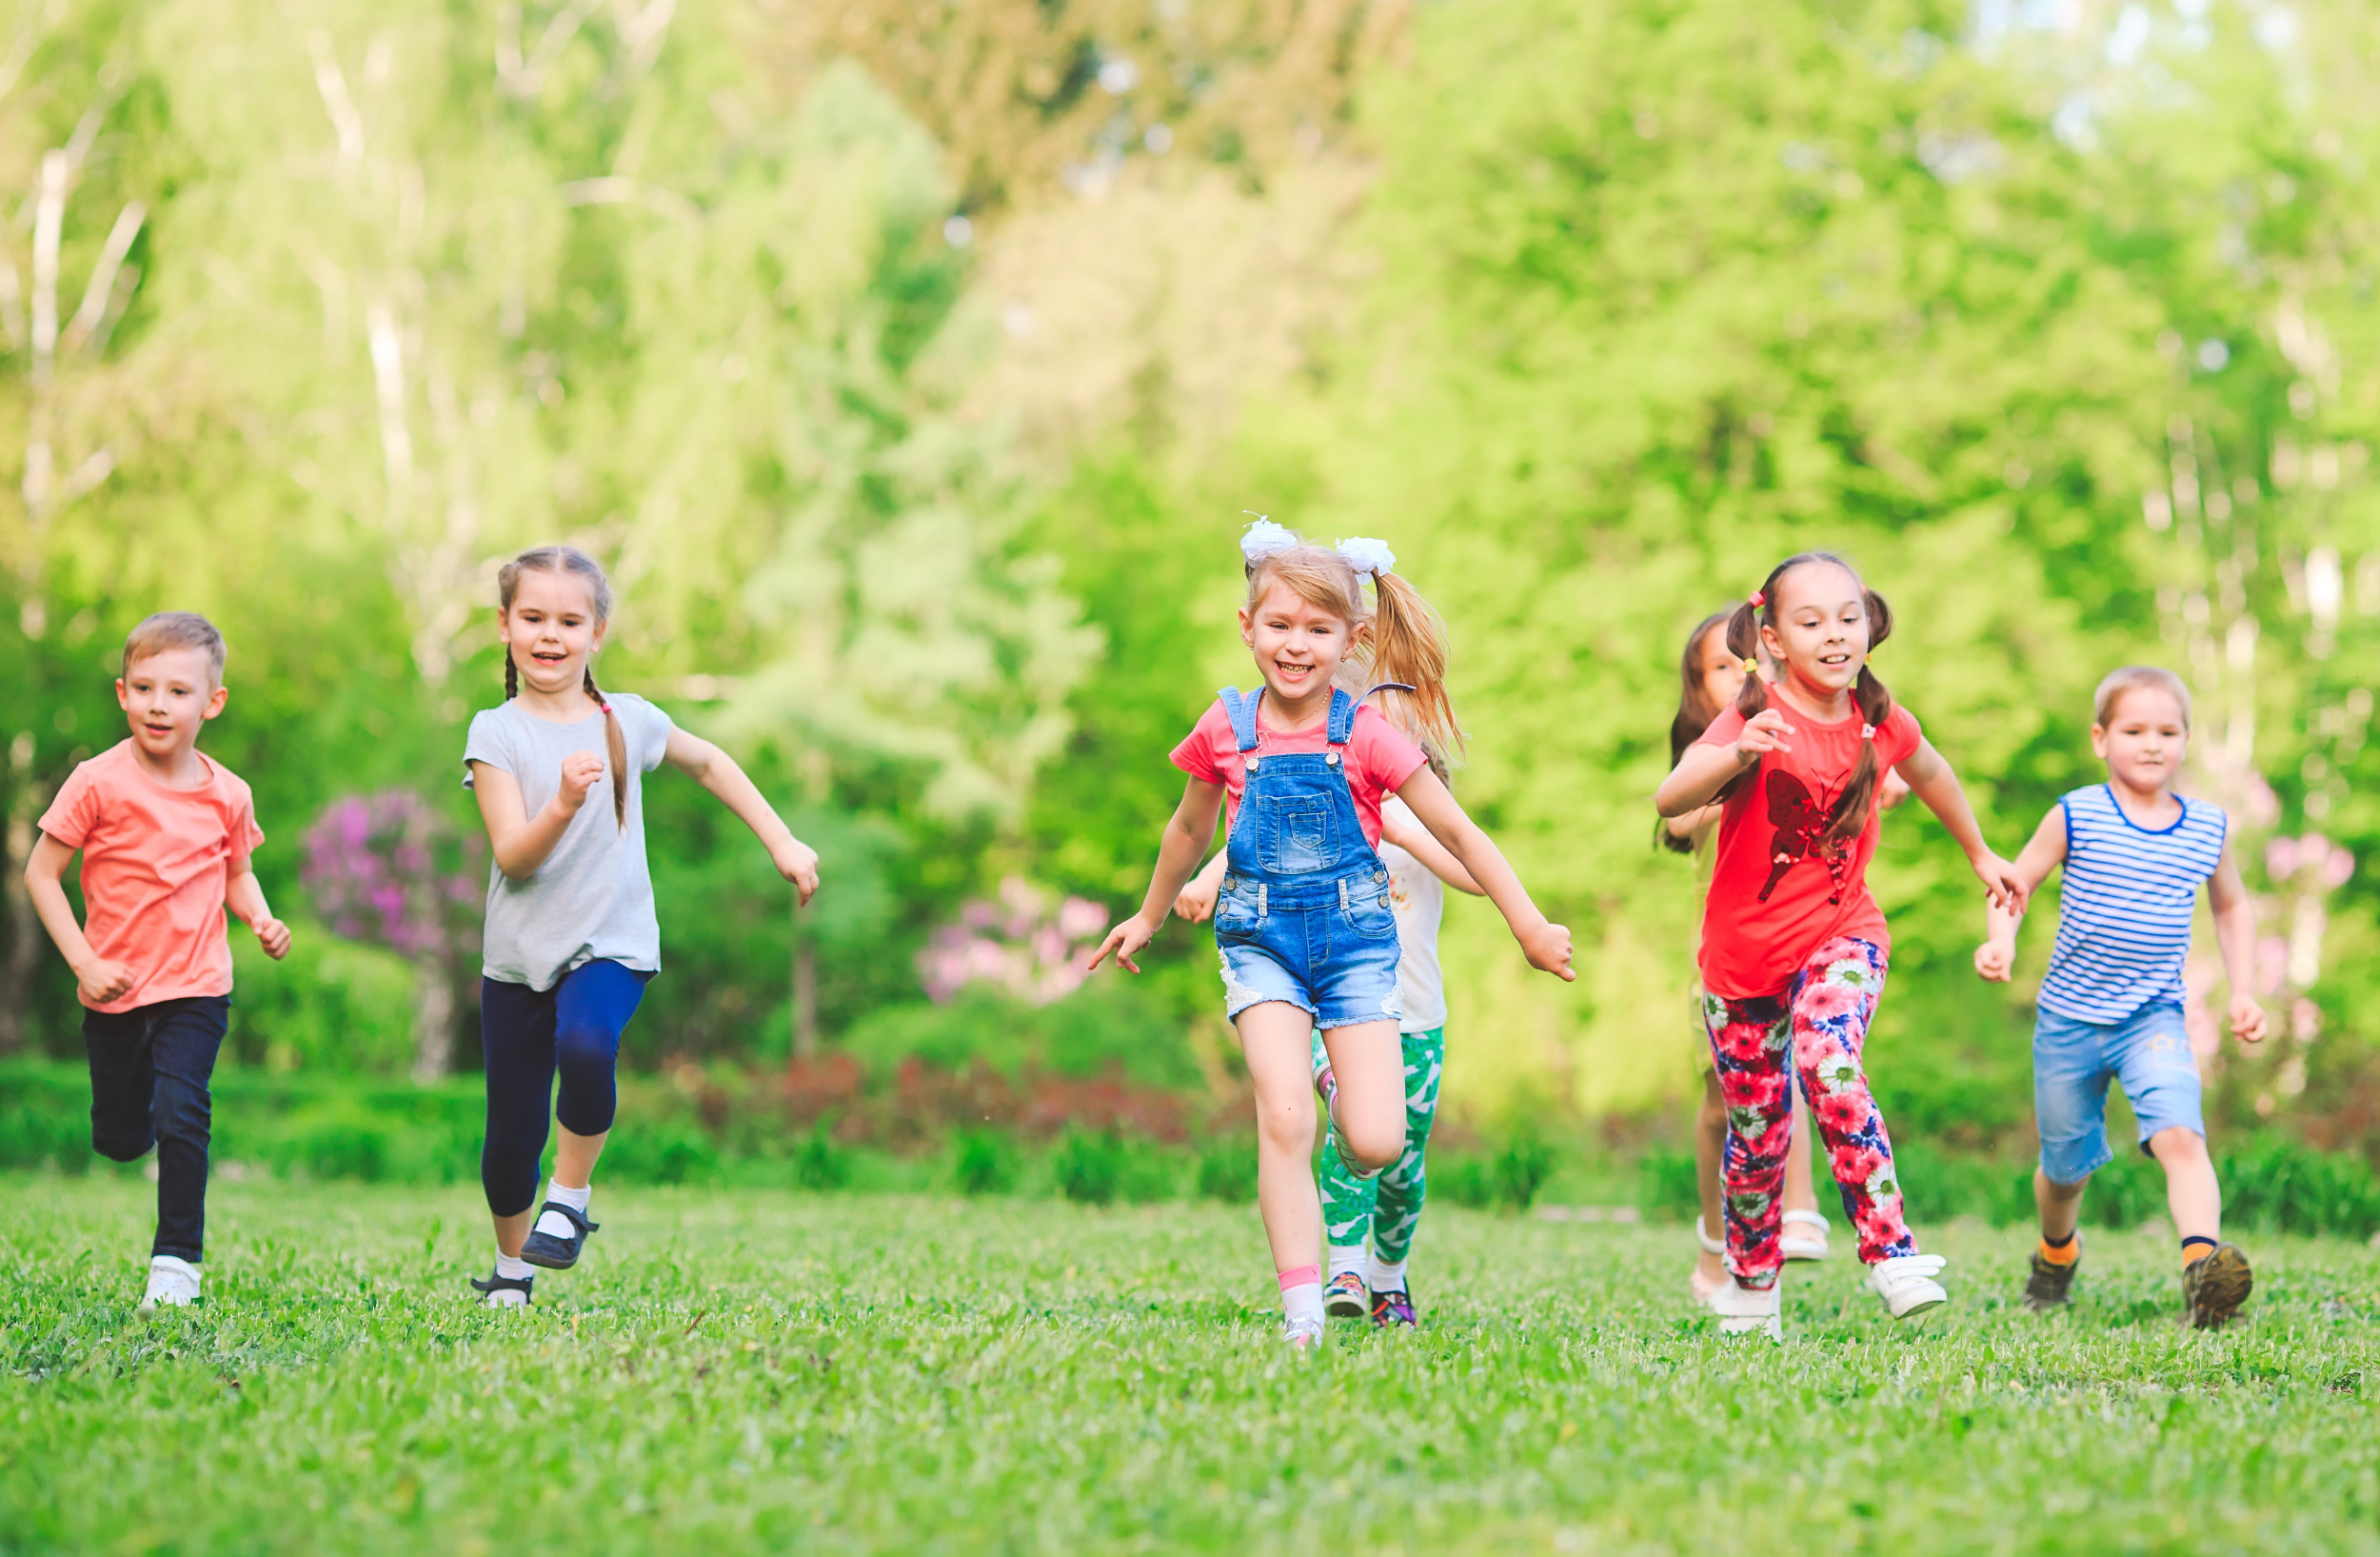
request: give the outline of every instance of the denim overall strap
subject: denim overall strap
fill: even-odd
[[[1219,692],[1241,752],[1253,751],[1259,741],[1256,720],[1258,706],[1263,693],[1260,686],[1254,695],[1243,697],[1236,687],[1227,686]]]
[[[1351,738],[1358,702],[1341,689],[1334,688],[1327,732],[1327,744],[1334,748],[1345,746]]]

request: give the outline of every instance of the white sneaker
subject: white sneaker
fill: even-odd
[[[1765,1335],[1773,1342],[1781,1344],[1781,1284],[1758,1290],[1743,1288],[1732,1279],[1709,1297],[1709,1307],[1721,1319],[1718,1327],[1720,1335]]]
[[[1281,1337],[1283,1343],[1293,1348],[1309,1348],[1319,1346],[1323,1338],[1325,1326],[1322,1317],[1310,1315],[1285,1319]]]
[[[194,1265],[173,1256],[153,1256],[145,1295],[137,1309],[140,1314],[150,1314],[161,1307],[185,1307],[196,1304],[201,1294],[201,1272]]]
[[[1867,1280],[1896,1322],[1916,1319],[1946,1304],[1948,1293],[1935,1279],[1947,1263],[1944,1256],[1914,1254],[1891,1258],[1871,1267]]]

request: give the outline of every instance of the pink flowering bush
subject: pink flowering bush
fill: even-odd
[[[1013,875],[1002,882],[997,898],[968,903],[957,922],[936,932],[917,959],[924,990],[937,1004],[947,1003],[967,987],[984,986],[1035,1006],[1050,1004],[1070,993],[1085,980],[1081,963],[1108,928],[1105,907],[1079,896],[1056,900],[1055,895]]]
[[[331,803],[304,836],[305,862],[300,876],[317,915],[343,938],[383,946],[415,961],[449,962],[477,948],[482,881],[470,870],[450,868],[466,852],[466,843],[452,825],[410,790],[389,790],[367,796],[350,796]]]

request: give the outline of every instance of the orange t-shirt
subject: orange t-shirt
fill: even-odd
[[[129,740],[77,766],[39,822],[40,829],[69,848],[81,850],[86,935],[96,954],[130,968],[134,982],[125,995],[94,1009],[118,1012],[180,997],[229,994],[234,981],[224,902],[230,879],[248,869],[252,850],[263,842],[248,784],[200,753],[205,779],[196,788],[174,789],[149,775]]]

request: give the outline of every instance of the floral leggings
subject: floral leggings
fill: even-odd
[[[1858,1241],[1860,1259],[1869,1265],[1917,1251],[1904,1218],[1889,1136],[1861,1069],[1861,1053],[1886,976],[1887,954],[1870,942],[1842,936],[1818,947],[1783,994],[1733,1000],[1705,994],[1702,1009],[1730,1121],[1722,1166],[1728,1265],[1741,1287],[1757,1290],[1774,1285],[1783,1262],[1778,1247],[1783,1174],[1792,1128],[1792,1088],[1786,1072],[1788,1047]]]
[[[1407,1112],[1406,1144],[1398,1158],[1372,1179],[1358,1179],[1339,1159],[1335,1135],[1325,1141],[1319,1185],[1328,1241],[1336,1248],[1362,1248],[1368,1233],[1373,1256],[1384,1265],[1399,1265],[1408,1257],[1426,1196],[1425,1150],[1435,1117],[1444,1057],[1444,1028],[1400,1034]],[[1329,1062],[1318,1030],[1311,1041],[1317,1071]]]

